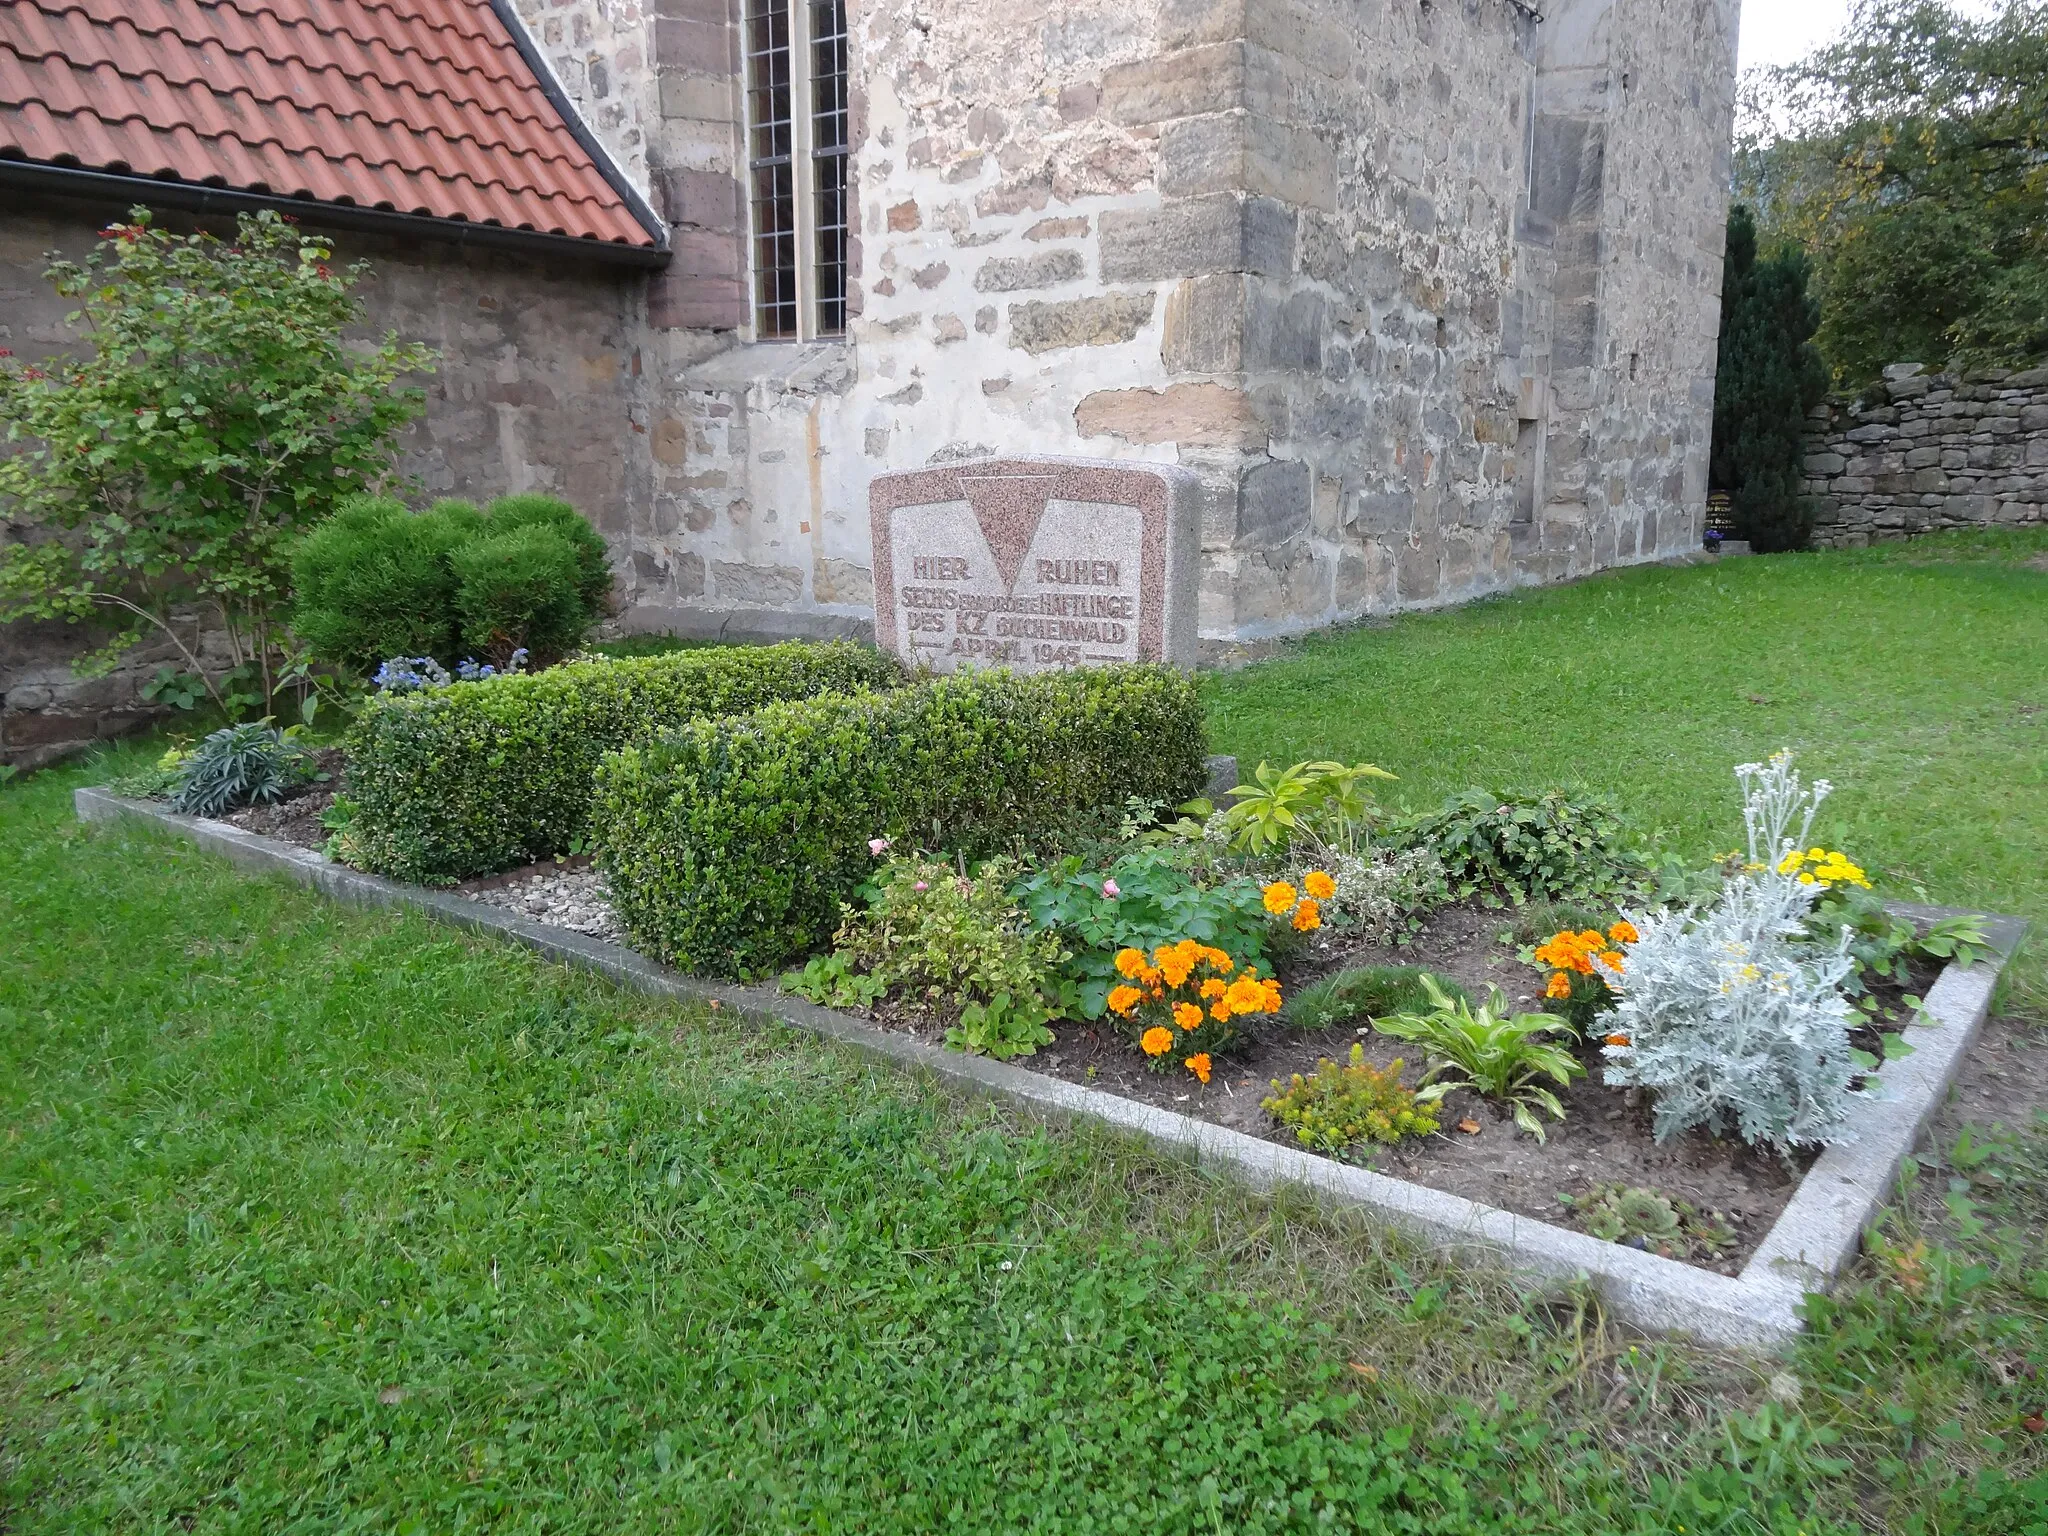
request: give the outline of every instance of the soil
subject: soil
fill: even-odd
[[[344,765],[344,750],[336,746],[311,753],[315,772],[323,776],[289,791],[280,801],[270,805],[249,807],[224,817],[229,824],[305,848],[324,849],[330,834],[319,819],[335,799]]]
[[[1608,1182],[1653,1188],[1729,1228],[1734,1239],[1703,1267],[1734,1275],[1769,1231],[1817,1153],[1785,1158],[1695,1131],[1658,1146],[1652,1135],[1649,1099],[1639,1092],[1609,1088],[1600,1081],[1602,1060],[1597,1040],[1575,1052],[1588,1072],[1557,1093],[1567,1115],[1562,1123],[1545,1120],[1547,1140],[1540,1143],[1517,1128],[1506,1111],[1466,1091],[1445,1098],[1439,1134],[1393,1147],[1376,1147],[1357,1160],[1376,1171],[1560,1225],[1575,1224],[1560,1199]],[[1345,1061],[1355,1041],[1376,1067],[1402,1058],[1411,1084],[1422,1074],[1421,1052],[1412,1044],[1377,1036],[1361,1020],[1319,1032],[1290,1029],[1280,1022],[1219,1062],[1206,1087],[1184,1072],[1155,1072],[1110,1024],[1055,1023],[1055,1042],[1017,1064],[1283,1144],[1295,1144],[1261,1107],[1273,1080],[1311,1072],[1322,1057]],[[1500,987],[1516,1011],[1536,1010],[1545,973],[1518,960],[1510,913],[1463,904],[1439,910],[1412,944],[1397,948],[1330,942],[1281,974],[1289,992],[1337,968],[1377,964],[1419,965],[1458,982],[1477,999],[1489,984]],[[949,1021],[883,1005],[869,1017],[937,1043]],[[1933,980],[1930,971],[1912,978],[1917,991]]]

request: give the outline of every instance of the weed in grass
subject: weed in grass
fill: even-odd
[[[1299,1030],[1316,1031],[1394,1014],[1427,1008],[1429,999],[1421,980],[1431,974],[1420,967],[1403,965],[1376,965],[1343,970],[1298,990],[1282,1009],[1283,1020]],[[1454,998],[1468,997],[1462,988],[1445,977],[1434,978]]]

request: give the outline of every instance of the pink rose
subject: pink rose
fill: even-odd
[[[872,856],[879,857],[890,848],[890,840],[886,838],[875,838],[869,840],[868,845]]]
[[[913,887],[914,891],[919,892],[924,892],[929,888],[927,882],[921,880],[916,882]]]
[[[1113,900],[1119,898],[1121,892],[1114,879],[1108,879],[1103,882],[1102,890],[1104,897]]]

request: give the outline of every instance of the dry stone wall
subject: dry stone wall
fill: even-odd
[[[2048,367],[2019,373],[1995,371],[1968,377],[1926,373],[1913,364],[1889,369],[1878,400],[1833,402],[1817,409],[1809,425],[1805,460],[1806,488],[1816,505],[1814,544],[1823,547],[1850,547],[1947,528],[2024,525],[2048,522]]]

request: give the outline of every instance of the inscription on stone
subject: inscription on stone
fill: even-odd
[[[1022,458],[973,462],[880,476],[871,488],[877,643],[934,672],[999,666],[1028,671],[1141,660],[1193,665],[1200,506],[1194,476],[1176,467],[1058,459]]]

